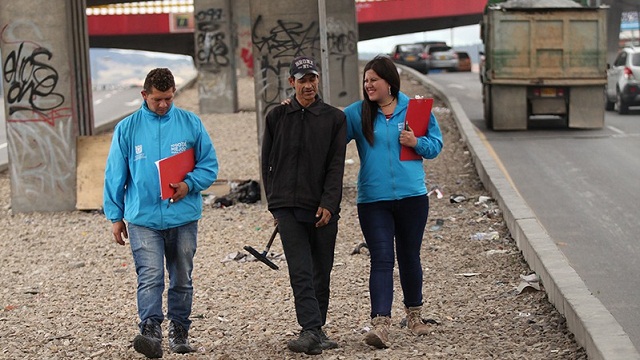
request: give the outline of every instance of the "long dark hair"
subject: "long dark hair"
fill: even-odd
[[[373,127],[379,106],[376,101],[371,101],[364,86],[365,73],[369,70],[373,70],[380,78],[385,80],[390,86],[391,95],[396,99],[400,90],[400,77],[393,61],[388,56],[378,55],[367,63],[364,68],[362,80],[362,89],[364,98],[361,117],[362,117],[362,130],[365,137],[372,147],[374,142]]]

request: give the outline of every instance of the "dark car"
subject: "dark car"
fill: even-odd
[[[617,55],[612,65],[608,66],[607,74],[606,101],[606,110],[612,110],[617,109],[619,114],[627,114],[630,106],[640,106],[640,49],[628,47],[621,50]]]
[[[428,69],[426,61],[426,55],[423,50],[424,50],[423,46],[419,44],[397,44],[394,48],[390,55],[394,62],[398,64],[404,65],[412,68],[422,73],[426,73]]]
[[[458,64],[457,71],[466,72],[468,72],[472,70],[472,62],[470,57],[468,53],[463,51],[457,51],[456,53],[458,57]]]

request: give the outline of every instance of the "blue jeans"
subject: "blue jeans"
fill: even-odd
[[[405,307],[422,306],[422,287],[423,275],[420,257],[420,252],[429,209],[429,200],[426,195],[398,200],[358,204],[358,212],[361,228],[370,253],[371,271],[370,269],[369,285],[371,305],[371,318],[378,316],[391,316],[391,312],[393,297],[393,272],[395,260],[394,247],[394,238],[398,265],[400,281],[403,293]]]
[[[129,239],[138,278],[137,293],[138,314],[140,319],[140,330],[147,321],[151,321],[161,324],[164,318],[162,309],[163,295],[165,285],[164,274],[164,263],[166,257],[166,267],[169,277],[169,284],[167,304],[167,319],[176,322],[188,330],[191,323],[189,317],[191,313],[193,293],[192,281],[193,259],[196,251],[198,222],[194,221],[185,225],[164,230],[156,230],[132,224],[128,224]]]

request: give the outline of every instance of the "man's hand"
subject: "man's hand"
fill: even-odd
[[[325,208],[319,207],[316,213],[316,218],[319,219],[314,226],[318,227],[326,226],[331,218],[331,212]]]
[[[114,222],[112,225],[112,232],[114,236],[115,240],[115,242],[121,245],[125,245],[124,239],[128,239],[128,235],[127,228],[123,220],[120,221]]]
[[[181,182],[177,183],[171,183],[169,184],[171,188],[175,189],[175,193],[171,198],[169,202],[174,203],[180,200],[186,196],[189,190],[189,189],[188,185],[184,182]]]

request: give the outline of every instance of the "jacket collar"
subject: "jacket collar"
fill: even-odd
[[[169,116],[174,110],[174,104],[172,103],[170,108],[169,109],[166,114],[161,116],[151,111],[148,107],[146,101],[145,102],[143,99],[141,108],[145,116],[152,117],[160,119]]]
[[[287,108],[287,113],[291,113],[293,112],[300,111],[303,109],[310,112],[314,115],[319,115],[321,110],[323,101],[316,93],[315,100],[312,104],[305,108],[299,103],[295,97],[295,95],[291,97],[291,101]]]

